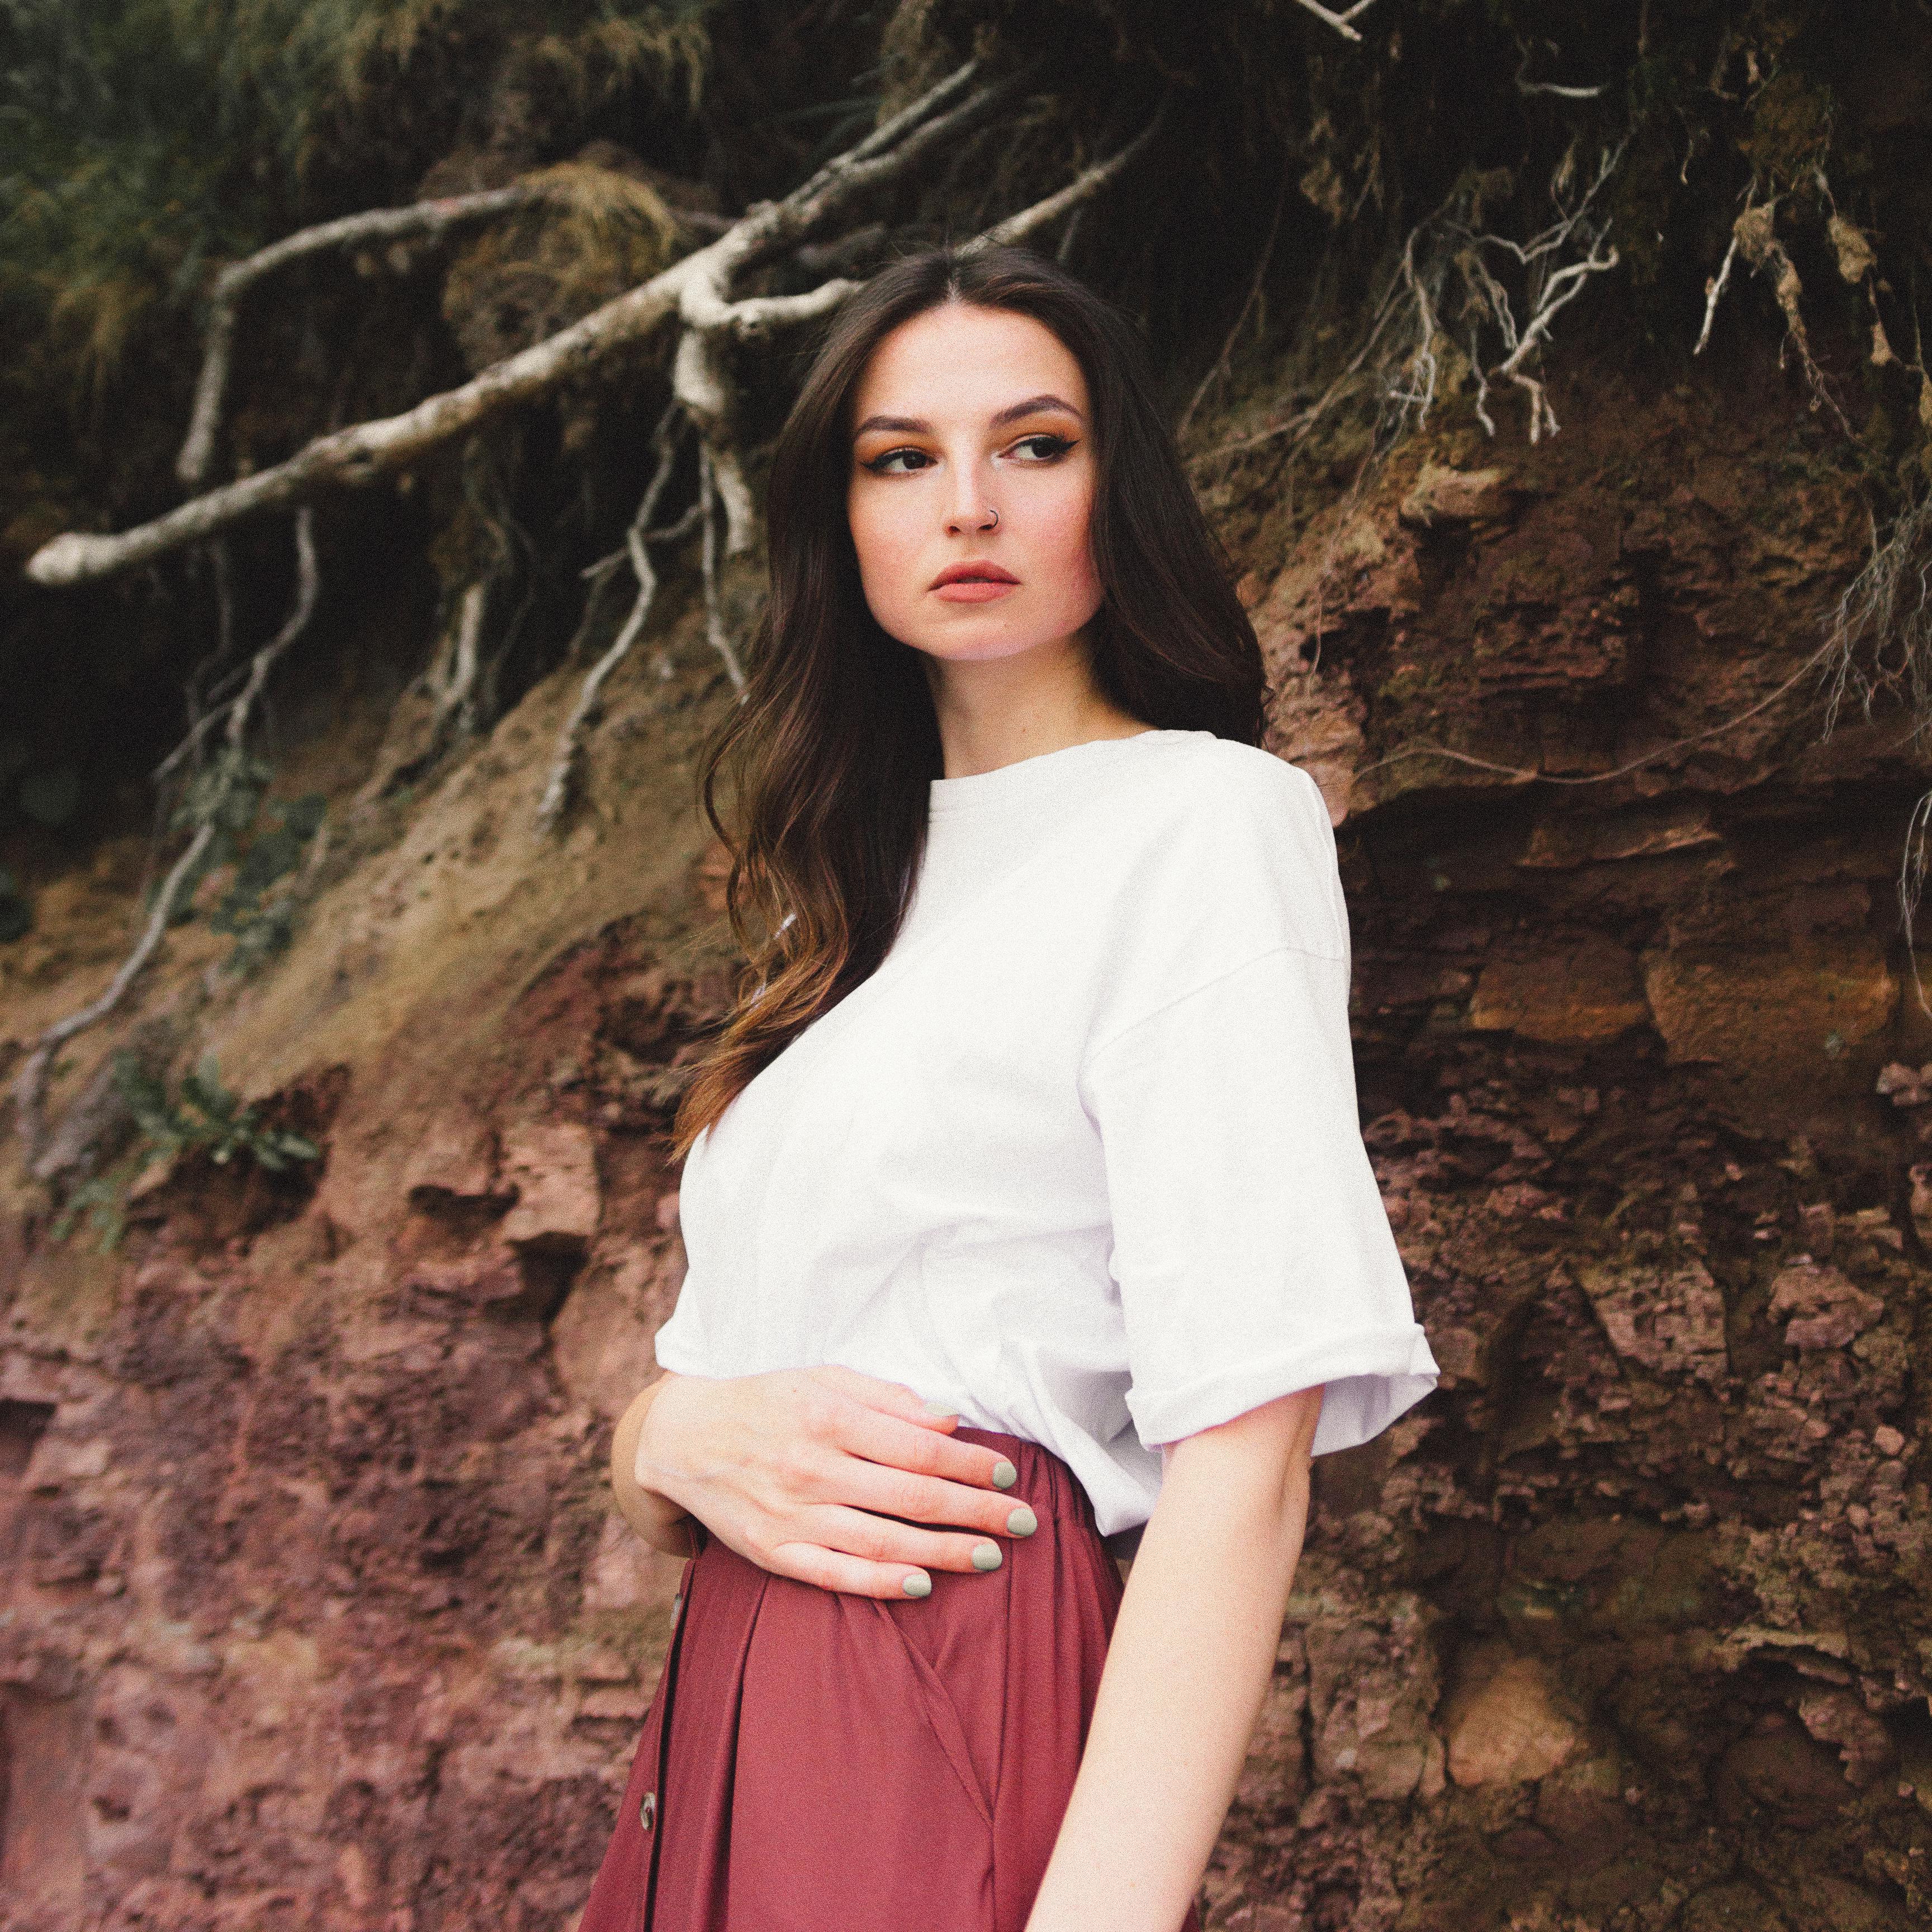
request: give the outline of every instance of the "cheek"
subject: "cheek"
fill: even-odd
[[[1088,616],[1100,600],[1101,590],[1091,552],[1092,489],[1089,483],[1045,506],[1038,527],[1042,562],[1048,564],[1054,581],[1063,586],[1069,602],[1086,604]]]
[[[903,514],[895,515],[892,505],[880,494],[854,489],[848,494],[848,516],[862,586],[868,602],[875,607],[904,597],[919,547],[919,535]]]

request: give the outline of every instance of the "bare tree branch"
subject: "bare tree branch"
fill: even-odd
[[[534,200],[535,190],[515,185],[467,195],[437,199],[399,208],[365,212],[304,229],[224,268],[215,280],[190,428],[176,465],[178,479],[192,489],[204,484],[214,452],[229,378],[237,314],[242,298],[254,284],[296,260],[327,250],[424,237],[436,239],[453,227],[492,218]]]
[[[43,1106],[50,1068],[59,1048],[115,1011],[159,945],[184,894],[200,876],[200,868],[214,838],[226,785],[206,811],[189,844],[170,870],[156,896],[143,932],[106,989],[91,1004],[46,1028],[22,1067],[16,1088],[16,1120],[26,1164],[38,1179],[53,1178],[40,1169],[45,1136]],[[226,744],[238,758],[244,749],[250,718],[276,663],[307,628],[314,614],[320,584],[311,508],[304,506],[296,518],[297,587],[290,614],[274,638],[254,655],[246,682],[226,710]]]

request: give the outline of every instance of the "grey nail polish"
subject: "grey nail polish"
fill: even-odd
[[[930,1576],[922,1571],[913,1571],[902,1579],[902,1588],[908,1598],[923,1598],[930,1595],[933,1586]]]
[[[948,1404],[929,1400],[922,1401],[921,1407],[926,1414],[937,1417],[948,1417],[958,1413],[956,1407]]]
[[[1030,1507],[1022,1504],[1014,1508],[1007,1519],[1007,1528],[1010,1533],[1016,1536],[1028,1536],[1034,1533],[1038,1526],[1036,1517]]]
[[[996,1462],[991,1478],[994,1486],[1002,1490],[1010,1489],[1017,1481],[1017,1469],[1010,1462],[1003,1460]]]
[[[1000,1567],[1003,1561],[1002,1552],[995,1544],[984,1544],[975,1546],[972,1552],[972,1561],[976,1569],[983,1571],[990,1571]]]

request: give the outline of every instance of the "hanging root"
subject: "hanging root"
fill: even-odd
[[[723,620],[717,568],[717,530],[712,503],[722,495],[716,488],[716,469],[712,450],[707,443],[700,447],[700,499],[703,506],[702,572],[704,590],[706,639],[722,661],[734,690],[742,693],[746,686],[745,674]]]
[[[230,798],[244,778],[247,735],[251,717],[277,662],[309,626],[320,587],[311,508],[304,506],[296,518],[297,586],[290,616],[273,638],[254,654],[242,689],[214,716],[225,717],[224,751],[206,795],[194,802],[194,834],[163,881],[137,941],[106,989],[92,1003],[47,1028],[28,1056],[16,1086],[16,1122],[27,1167],[38,1180],[52,1180],[55,1174],[41,1172],[45,1144],[44,1096],[53,1058],[62,1046],[114,1012],[154,954],[186,893],[196,882]]]
[[[1728,286],[1735,262],[1741,254],[1752,272],[1769,269],[1773,293],[1786,321],[1786,346],[1796,350],[1811,392],[1813,409],[1828,408],[1847,436],[1852,429],[1814,357],[1802,308],[1802,283],[1795,265],[1774,232],[1778,196],[1756,203],[1757,183],[1754,179],[1748,188],[1744,208],[1736,219],[1718,272],[1706,280],[1705,311],[1693,355],[1701,354],[1710,340],[1716,314]],[[1863,236],[1834,213],[1830,224],[1832,240],[1838,254],[1840,272],[1847,281],[1856,282],[1868,276],[1872,264],[1870,248]],[[1828,199],[1829,190],[1821,175],[1819,183]],[[1883,340],[1881,325],[1875,340]]]
[[[466,585],[459,601],[456,622],[446,636],[426,679],[434,706],[429,733],[430,756],[434,758],[451,736],[473,730],[476,708],[482,632],[488,604],[490,580],[487,577]]]
[[[649,554],[650,544],[681,537],[690,526],[689,514],[662,530],[652,530],[650,521],[674,471],[681,440],[682,412],[675,403],[661,418],[652,439],[660,459],[626,534],[625,550],[593,567],[592,600],[620,558],[628,561],[637,586],[632,608],[611,645],[602,653],[584,681],[575,704],[561,732],[537,814],[540,830],[554,830],[568,803],[583,740],[597,718],[602,686],[643,634],[658,581]]]
[[[1708,344],[1718,307],[1727,288],[1740,245],[1735,227],[1717,274],[1707,279],[1706,285],[1706,305],[1702,326],[1692,354],[1700,355]],[[1751,214],[1756,182],[1747,196],[1745,214]]]
[[[1932,492],[1902,511],[1882,542],[1874,530],[1872,554],[1835,605],[1826,632],[1830,678],[1824,727],[1828,736],[1846,702],[1856,704],[1868,719],[1881,700],[1892,700],[1906,705],[1920,735],[1932,724]]]
[[[1617,268],[1620,257],[1593,208],[1624,152],[1622,146],[1601,153],[1595,173],[1579,196],[1571,194],[1572,160],[1567,156],[1550,184],[1557,218],[1525,242],[1472,226],[1454,201],[1408,236],[1390,290],[1368,341],[1348,373],[1351,376],[1393,313],[1401,323],[1378,362],[1383,407],[1375,442],[1385,450],[1412,428],[1425,426],[1442,388],[1444,351],[1460,353],[1448,332],[1451,322],[1466,327],[1475,416],[1487,435],[1497,434],[1489,405],[1492,385],[1507,381],[1529,399],[1528,439],[1533,444],[1560,428],[1535,364],[1552,340],[1556,319],[1594,278]],[[1518,321],[1518,302],[1526,306],[1526,319]],[[1514,296],[1505,275],[1519,284]]]

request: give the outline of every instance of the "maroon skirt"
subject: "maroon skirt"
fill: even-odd
[[[1022,1932],[1055,1839],[1080,1760],[1122,1587],[1082,1488],[1064,1462],[1039,1445],[1009,1435],[961,1426],[958,1436],[998,1449],[1019,1472],[1010,1496],[1032,1506],[1040,1527],[1030,1539],[1002,1539],[1003,1568],[986,1575],[933,1570],[930,1597],[891,1603],[821,1589],[768,1574],[706,1534],[683,1570],[670,1644],[612,1839],[580,1924],[580,1932]],[[1198,1932],[1192,1910],[1180,1932]]]

